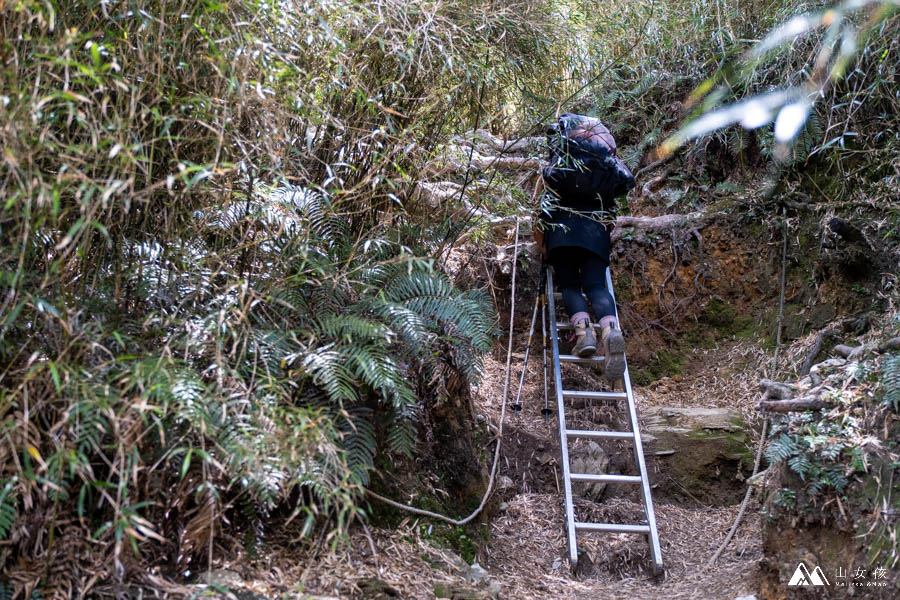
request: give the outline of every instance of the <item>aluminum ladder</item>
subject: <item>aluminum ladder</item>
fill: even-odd
[[[562,387],[561,362],[599,365],[604,360],[602,356],[594,356],[586,359],[573,355],[559,354],[559,330],[573,328],[571,323],[559,322],[556,316],[556,295],[553,285],[552,268],[546,268],[546,300],[543,304],[551,340],[554,385],[556,393],[567,528],[570,565],[574,570],[578,562],[577,536],[579,532],[633,533],[648,535],[653,564],[652,569],[656,576],[663,576],[663,563],[650,487],[627,363],[623,378],[624,392],[606,391],[567,390]],[[576,520],[573,502],[572,482],[604,482],[613,484],[640,485],[645,517],[645,523],[623,524],[587,522]],[[580,473],[572,473],[569,458],[569,442],[579,438],[593,440],[629,440],[633,443],[634,459],[640,475]],[[571,399],[610,401],[626,400],[631,431],[611,431],[569,430],[566,424],[565,401]],[[615,300],[610,272],[608,267],[606,273],[607,288]]]

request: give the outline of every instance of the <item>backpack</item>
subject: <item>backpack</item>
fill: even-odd
[[[543,169],[543,178],[550,189],[558,195],[563,203],[581,206],[595,204],[600,197],[604,210],[613,210],[615,197],[624,195],[635,186],[635,178],[622,160],[618,157],[615,139],[598,118],[566,113],[547,129],[548,140],[550,148],[550,165]]]

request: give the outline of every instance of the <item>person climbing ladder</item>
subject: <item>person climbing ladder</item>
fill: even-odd
[[[565,309],[569,315],[575,331],[575,344],[572,353],[586,359],[598,351],[598,341],[583,292],[590,301],[595,323],[600,329],[599,344],[604,356],[603,373],[614,382],[623,376],[625,368],[625,342],[619,325],[616,320],[613,300],[606,286],[606,271],[610,263],[611,231],[614,223],[615,199],[634,187],[635,179],[617,153],[616,143],[612,135],[598,118],[565,113],[547,129],[550,152],[550,163],[542,172],[543,180],[551,192],[545,194],[536,238],[554,271]]]

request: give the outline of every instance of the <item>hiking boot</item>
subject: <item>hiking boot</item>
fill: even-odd
[[[572,353],[582,358],[587,358],[593,356],[597,350],[597,341],[595,332],[588,319],[581,319],[573,322],[576,340]]]
[[[625,344],[623,335],[616,325],[602,328],[601,336],[601,340],[604,356],[603,368],[604,374],[608,379],[614,382],[623,377],[625,370]]]

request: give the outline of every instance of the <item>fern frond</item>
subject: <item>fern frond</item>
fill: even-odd
[[[407,351],[413,354],[420,354],[425,351],[432,337],[423,318],[416,312],[409,309],[401,304],[388,302],[380,299],[364,302],[358,307],[371,313],[379,318],[398,334]]]
[[[629,91],[629,94],[634,97],[640,97],[657,85],[660,80],[659,74],[654,71],[649,71],[643,75],[641,79],[636,86]]]
[[[18,516],[18,497],[14,488],[15,480],[0,480],[0,541],[5,540]]]
[[[395,408],[388,414],[389,426],[387,438],[389,449],[393,452],[399,453],[411,458],[415,450],[417,437],[417,424],[413,410],[404,410],[400,408]]]
[[[70,417],[73,422],[74,445],[83,453],[100,450],[103,436],[109,431],[109,424],[107,414],[105,410],[110,404],[98,400],[103,399],[109,388],[108,386],[91,386],[90,393],[84,394],[85,400],[76,402],[71,408]]]
[[[793,439],[786,434],[782,434],[780,437],[771,439],[766,450],[766,455],[769,461],[773,463],[786,460],[797,452],[797,447]]]
[[[729,131],[728,138],[728,144],[731,155],[738,156],[747,148],[748,142],[748,135],[745,129],[741,127],[734,127]]]
[[[810,470],[812,465],[809,459],[806,455],[807,454],[802,452],[792,457],[788,461],[788,466],[804,480],[806,479],[806,475]]]
[[[378,338],[390,343],[393,333],[390,329],[380,322],[355,314],[331,314],[318,319],[314,330],[327,339],[352,343],[363,343]]]
[[[303,367],[312,375],[314,383],[324,389],[332,400],[337,402],[350,401],[355,401],[359,399],[358,391],[353,375],[346,367],[344,363],[345,355],[327,346],[310,353],[303,360]]]
[[[347,454],[347,462],[349,467],[358,479],[362,485],[368,485],[369,472],[374,465],[374,459],[376,451],[375,428],[372,419],[372,410],[362,407],[358,407],[349,412],[345,412],[345,416],[341,421],[340,425],[342,445]]]
[[[277,315],[286,328],[297,328],[305,326],[308,322],[312,312],[307,298],[298,286],[273,290],[265,306]],[[268,319],[260,319],[258,313],[254,311],[254,315],[260,323],[266,323]]]

